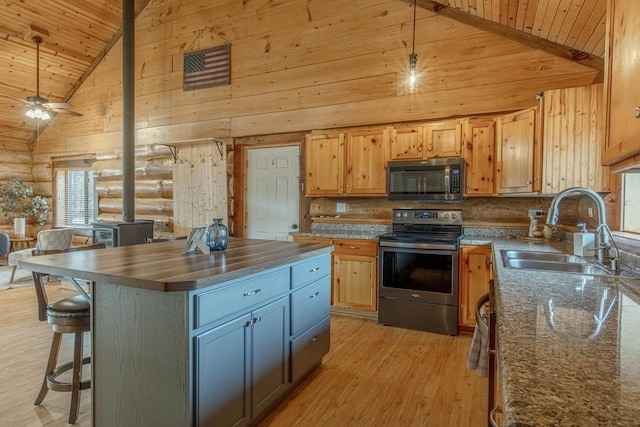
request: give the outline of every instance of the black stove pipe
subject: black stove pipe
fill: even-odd
[[[134,222],[135,218],[135,35],[135,23],[134,0],[123,0],[122,6],[123,12],[122,24],[123,44],[123,74],[122,78],[123,100],[122,143],[122,168],[123,190],[123,222]]]

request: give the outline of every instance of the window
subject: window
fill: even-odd
[[[56,227],[79,227],[91,225],[95,220],[97,209],[97,196],[95,190],[95,182],[93,170],[79,169],[58,169],[56,172],[55,182],[56,188],[56,200],[54,222]]]
[[[640,212],[640,173],[629,173],[623,175],[623,191],[622,212],[623,216],[622,221],[622,231],[640,233],[640,215],[637,214]]]

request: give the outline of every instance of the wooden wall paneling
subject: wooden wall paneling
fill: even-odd
[[[247,179],[246,173],[247,165],[247,147],[243,145],[235,145],[233,169],[234,171],[234,188],[233,209],[234,213],[233,220],[233,235],[239,237],[246,237],[246,201]]]
[[[226,149],[225,144],[212,142],[202,144],[182,146],[177,147],[177,159],[173,169],[175,190],[174,195],[174,212],[175,234],[187,234],[194,226],[209,225],[213,218],[222,218],[224,223],[228,224],[227,209],[226,160]]]
[[[600,165],[600,158],[604,141],[604,105],[602,84],[586,87],[562,89],[546,91],[541,103],[544,123],[543,130],[544,159],[542,193],[557,193],[567,188],[576,186],[585,187],[601,192],[611,191],[609,169]]]
[[[32,168],[30,164],[24,164],[14,163],[7,167],[0,167],[0,181],[8,181],[13,178],[17,178],[23,181],[31,181],[33,178],[32,172]]]
[[[542,85],[551,88],[571,86],[581,86],[591,83],[591,79],[585,79],[584,73],[577,73],[516,82],[498,83],[480,88],[471,88],[423,93],[429,100],[428,109],[414,109],[407,100],[400,97],[355,103],[346,103],[286,112],[278,112],[231,118],[231,136],[242,136],[249,129],[258,129],[264,133],[285,132],[296,132],[303,126],[308,129],[323,129],[359,125],[365,126],[382,123],[424,120],[427,116],[431,118],[468,116],[527,108],[535,104],[535,94]]]

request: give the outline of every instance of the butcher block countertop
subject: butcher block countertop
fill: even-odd
[[[508,268],[504,266],[500,250],[520,250],[570,253],[565,243],[540,240],[536,242],[519,239],[494,239],[493,245],[496,279],[495,288],[499,369],[502,375],[505,426],[631,426],[640,424],[640,279],[614,276],[602,277]]]
[[[182,240],[101,249],[32,257],[19,261],[19,267],[51,274],[98,282],[164,292],[187,291],[197,290],[246,276],[286,264],[322,254],[331,252],[332,245],[234,238],[230,238],[228,247],[225,251],[213,252],[209,254],[182,254],[186,241]]]

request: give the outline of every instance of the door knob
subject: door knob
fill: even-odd
[[[293,229],[297,229],[298,227],[298,225],[296,224],[294,224],[290,227]]]

